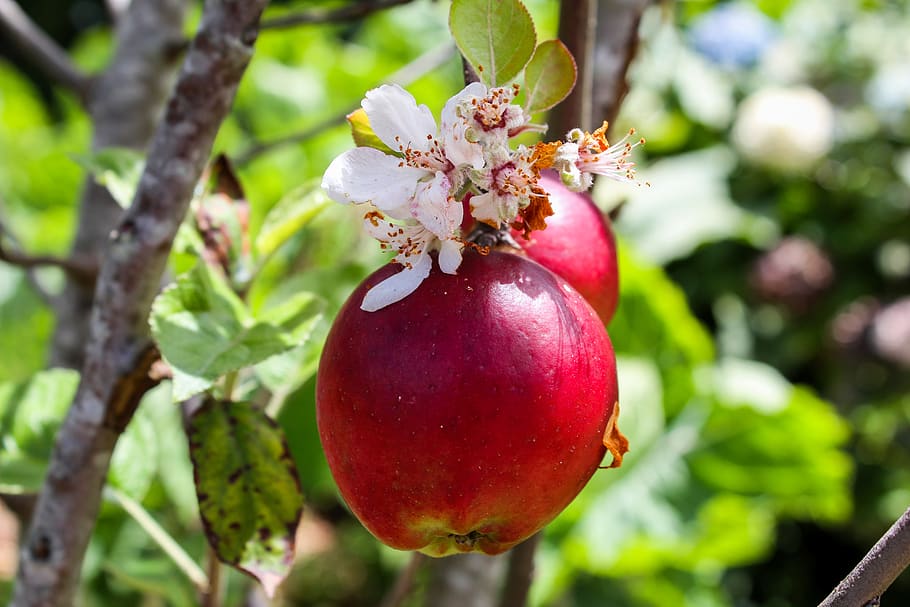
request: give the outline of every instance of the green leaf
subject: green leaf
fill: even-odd
[[[80,375],[75,371],[64,369],[51,369],[37,373],[28,381],[17,383],[0,383],[0,491],[12,493],[33,492],[40,489],[53,447],[56,433],[76,392]]]
[[[292,236],[307,225],[310,221],[332,203],[321,187],[321,182],[318,178],[309,181],[285,195],[267,214],[256,240],[256,248],[260,255],[268,256],[273,253]]]
[[[380,150],[387,154],[401,156],[400,152],[397,152],[388,147],[375,133],[371,126],[369,119],[364,109],[359,108],[346,116],[346,118],[351,127],[353,140],[358,147],[371,147]]]
[[[142,500],[148,492],[158,470],[159,437],[152,421],[141,405],[116,445],[112,457],[107,482],[135,500]]]
[[[526,96],[525,109],[529,114],[539,112],[551,108],[567,97],[571,92],[575,85],[577,77],[577,67],[574,59],[568,48],[560,40],[551,40],[543,42],[537,47],[533,56],[525,69],[525,92]]]
[[[299,294],[278,308],[265,311],[262,320],[256,319],[220,276],[205,264],[200,263],[190,272],[177,278],[177,282],[159,295],[153,305],[150,320],[153,335],[164,358],[172,368],[174,381],[173,398],[179,402],[208,388],[222,375],[260,362],[269,357],[297,346],[305,340],[321,312],[321,303],[309,294]]]
[[[503,85],[516,77],[532,57],[536,44],[536,31],[530,14],[521,0],[453,0],[449,17],[449,27],[461,53],[478,74],[482,82],[491,86]]]
[[[221,560],[258,579],[270,598],[289,570],[293,556],[294,535],[302,511],[303,501],[295,465],[288,450],[285,438],[277,424],[250,404],[219,402],[209,399],[192,417],[189,423],[189,440],[201,516],[209,542]]]
[[[847,423],[837,415],[832,405],[816,397],[807,389],[792,385],[772,367],[752,361],[726,360],[715,367],[699,371],[700,383],[712,393],[716,404],[703,432],[704,445],[692,456],[692,471],[707,486],[760,498],[773,505],[777,512],[789,516],[840,521],[850,513],[849,483],[853,470],[851,461],[843,450],[849,435]]]
[[[127,148],[106,148],[90,154],[74,155],[74,160],[80,165],[93,174],[96,182],[101,185],[106,187],[116,202],[123,208],[128,208],[131,204],[144,167],[145,161],[144,155],[134,150]]]
[[[714,361],[714,348],[710,336],[691,311],[681,289],[669,279],[661,269],[642,262],[624,243],[620,242],[619,256],[621,283],[621,296],[617,312],[608,329],[618,355],[635,356],[651,360],[657,364],[665,388],[664,405],[669,418],[682,409],[696,392],[692,372],[694,368]]]

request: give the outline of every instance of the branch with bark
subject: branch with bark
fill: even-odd
[[[94,152],[109,147],[122,147],[143,151],[147,148],[161,113],[179,63],[178,58],[184,42],[183,27],[190,0],[160,0],[153,2],[132,2],[118,21],[116,29],[116,47],[111,62],[96,79],[87,103],[94,130],[92,144]],[[94,285],[69,279],[55,307],[56,323],[52,340],[50,366],[78,369],[82,366],[85,345],[89,340],[89,320],[94,296]],[[89,176],[85,180],[80,202],[78,224],[70,258],[98,259],[110,234],[123,212],[107,191]]]
[[[853,607],[871,605],[877,605],[880,597],[894,581],[910,564],[910,508],[904,513],[873,547],[847,577],[820,603],[819,607]]]
[[[593,50],[592,99],[592,110],[597,121],[606,120],[612,124],[618,115],[621,104],[629,89],[627,74],[630,66],[638,50],[639,34],[639,26],[643,13],[655,0],[598,0],[597,7],[598,16],[595,34],[597,42]]]
[[[134,413],[143,394],[156,382],[148,374],[158,356],[148,333],[147,319],[153,297],[157,293],[173,239],[188,207],[195,186],[206,163],[218,128],[230,109],[239,81],[252,55],[259,19],[268,0],[208,0],[196,35],[163,118],[156,131],[134,202],[110,237],[98,282],[90,323],[91,330],[79,388],[60,431],[28,535],[23,543],[14,601],[15,607],[72,605],[84,555],[98,512],[100,499],[114,445]],[[159,3],[134,2],[133,6]]]
[[[59,268],[76,280],[92,284],[97,274],[97,263],[95,259],[61,257],[50,255],[31,255],[5,245],[3,241],[4,236],[15,242],[4,225],[0,221],[0,261],[27,270],[32,270],[36,268],[50,266]]]
[[[302,25],[343,22],[361,19],[374,12],[409,3],[413,0],[370,0],[355,3],[338,8],[322,10],[311,10],[287,14],[282,16],[263,20],[261,26],[262,30],[286,29]]]
[[[16,44],[26,57],[52,81],[64,87],[78,96],[83,102],[87,101],[92,82],[92,78],[79,69],[70,59],[66,52],[51,38],[33,22],[14,0],[0,0],[0,31],[5,31],[12,42]]]

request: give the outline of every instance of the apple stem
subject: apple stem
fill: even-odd
[[[482,222],[478,222],[465,239],[466,242],[471,243],[482,249],[492,250],[500,245],[507,245],[515,249],[521,250],[520,246],[511,235],[507,226],[503,224],[498,228],[494,228],[487,224]]]

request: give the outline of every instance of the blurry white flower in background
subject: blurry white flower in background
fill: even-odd
[[[834,137],[834,110],[831,104],[821,93],[809,87],[800,86],[787,88],[772,87],[759,90],[748,97],[741,103],[738,115],[732,131],[732,141],[741,154],[753,162],[786,172],[802,172],[812,167],[830,151]]]

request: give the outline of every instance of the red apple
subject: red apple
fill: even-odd
[[[571,191],[562,184],[557,174],[552,171],[543,171],[539,183],[547,191],[554,214],[546,219],[547,229],[530,233],[530,240],[526,240],[515,231],[512,235],[529,257],[568,281],[578,292],[582,294],[597,312],[605,325],[609,323],[616,309],[618,298],[618,272],[615,240],[609,220],[597,207],[586,192],[578,193]]]
[[[604,435],[617,401],[616,366],[610,339],[595,312],[567,282],[525,257],[495,251],[486,256],[467,250],[457,275],[444,274],[435,267],[416,291],[400,301],[372,313],[359,308],[367,289],[395,273],[400,266],[388,265],[367,278],[344,304],[329,334],[317,375],[317,422],[322,443],[339,490],[352,511],[377,538],[396,549],[420,551],[434,556],[473,551],[495,554],[503,552],[538,531],[568,505],[595,472],[605,454]]]

